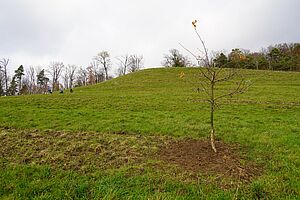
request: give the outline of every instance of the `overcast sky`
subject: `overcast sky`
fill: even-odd
[[[200,46],[191,24],[194,19],[198,20],[198,30],[204,39],[210,51],[230,50],[235,47],[253,50],[258,50],[271,44],[286,42],[300,42],[300,0],[254,0],[248,1],[238,0],[111,0],[0,0],[0,58],[9,58],[11,62],[9,67],[15,69],[21,64],[25,66],[47,66],[50,61],[62,61],[66,64],[75,64],[87,67],[92,59],[99,51],[108,50],[113,58],[126,54],[143,54],[145,61],[145,67],[155,67],[160,66],[164,55],[172,48],[178,48],[183,54],[188,54],[177,44],[180,42],[193,51]]]

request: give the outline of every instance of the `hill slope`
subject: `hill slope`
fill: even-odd
[[[37,129],[42,130],[52,129],[56,130],[85,131],[112,132],[121,132],[176,135],[203,136],[203,132],[207,132],[208,126],[208,104],[197,101],[204,98],[194,91],[199,86],[179,78],[179,72],[184,71],[188,80],[189,75],[197,73],[196,69],[148,69],[100,84],[82,88],[76,88],[73,94],[66,93],[64,94],[38,95],[15,97],[6,97],[0,98],[0,125],[4,127]],[[216,122],[221,132],[228,132],[223,128],[237,129],[236,132],[240,132],[240,128],[245,128],[260,132],[266,127],[261,124],[268,124],[269,129],[279,121],[283,125],[296,128],[298,124],[296,119],[300,117],[299,106],[291,107],[300,104],[300,73],[294,73],[257,71],[246,71],[248,75],[254,84],[250,91],[237,97],[238,100],[233,100],[232,106],[225,103],[217,113]],[[221,127],[225,122],[227,127]],[[228,125],[228,121],[235,124]]]
[[[267,197],[271,199],[282,198],[291,199],[299,197],[300,153],[300,73],[275,72],[244,70],[244,74],[255,83],[248,92],[221,103],[221,109],[216,112],[216,129],[217,139],[231,146],[237,146],[241,166],[251,161],[262,168],[260,176],[256,177],[248,184],[235,183],[233,187],[219,188],[216,182],[231,183],[225,177],[215,174],[211,180],[205,176],[191,173],[187,170],[174,169],[169,165],[157,160],[159,149],[174,143],[174,150],[184,152],[192,145],[198,147],[199,139],[206,138],[209,132],[209,108],[207,103],[203,102],[204,96],[197,92],[197,79],[194,75],[199,72],[194,67],[186,69],[147,69],[96,85],[74,89],[74,93],[37,95],[0,98],[0,138],[2,142],[0,149],[0,197],[34,197],[47,194],[49,198],[81,198],[83,194],[85,198],[172,198],[178,197],[195,199],[201,197],[205,199],[260,198]],[[194,149],[195,153],[189,151],[192,159],[197,161],[196,157],[202,153],[202,149]],[[228,159],[231,154],[218,154],[217,158]],[[220,142],[218,147],[227,152],[228,147]],[[173,161],[172,153],[164,158],[169,162]],[[218,92],[223,92],[229,85],[219,87]],[[184,167],[189,160],[185,160],[179,155]],[[179,76],[183,71],[186,76],[183,80]],[[208,156],[208,164],[215,161]],[[179,144],[187,144],[184,148]],[[198,140],[185,139],[187,137]]]

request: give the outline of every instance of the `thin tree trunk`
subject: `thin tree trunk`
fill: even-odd
[[[6,71],[4,71],[5,81],[5,94],[7,97],[8,93],[8,78],[6,65],[4,70]]]
[[[20,78],[19,87],[19,91],[18,92],[19,94],[17,95],[21,95],[21,91],[22,83],[22,78]]]
[[[212,78],[211,85],[211,115],[210,120],[211,118],[210,122],[211,126],[211,133],[210,137],[211,145],[212,148],[215,153],[217,152],[215,145],[215,137],[214,120],[214,116],[215,104],[214,91],[215,77],[215,73],[214,73]]]
[[[108,71],[107,67],[103,68],[105,69],[106,80],[110,79],[109,78],[108,75]]]
[[[126,65],[128,64],[125,64],[124,68],[123,75],[126,75]]]
[[[211,105],[211,134],[210,136],[211,146],[214,152],[217,152],[215,145],[215,136],[214,121],[214,102],[212,102]]]

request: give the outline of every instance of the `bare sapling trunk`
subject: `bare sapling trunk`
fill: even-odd
[[[214,119],[215,102],[214,95],[214,85],[215,85],[214,81],[214,77],[215,73],[214,72],[212,76],[211,87],[211,100],[210,98],[211,104],[211,111],[210,115],[211,114],[210,118],[211,132],[210,136],[211,146],[213,150],[216,153],[217,152],[215,144],[215,136]]]
[[[214,120],[214,103],[212,103],[211,106],[211,118],[210,122],[211,126],[211,132],[210,136],[211,146],[213,150],[215,153],[217,152],[215,144],[215,135]]]
[[[217,150],[215,144],[215,131],[213,127],[211,130],[210,140],[211,142],[211,146],[214,152],[217,153]]]

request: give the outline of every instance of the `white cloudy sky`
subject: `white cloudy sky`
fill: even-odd
[[[66,64],[74,64],[87,66],[96,53],[105,50],[109,51],[113,59],[126,53],[144,55],[145,61],[145,67],[154,67],[159,66],[165,53],[172,48],[176,48],[185,53],[178,43],[182,43],[192,51],[200,45],[191,25],[192,20],[197,19],[199,31],[206,42],[209,49],[214,51],[225,50],[229,51],[236,47],[253,50],[258,50],[269,45],[284,42],[300,42],[300,0],[294,0],[188,0],[184,1],[180,0],[0,0],[0,58],[7,58],[11,60],[10,68],[15,68],[21,64],[26,66],[33,65],[47,66],[50,61],[62,61]]]

